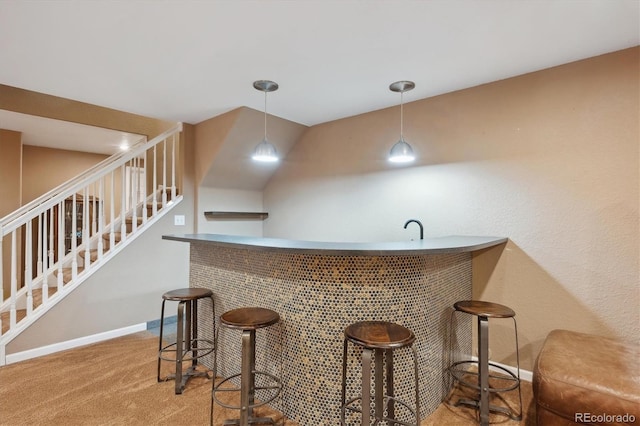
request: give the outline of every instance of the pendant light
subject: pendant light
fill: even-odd
[[[412,81],[398,81],[393,83],[389,87],[389,89],[394,92],[400,92],[401,96],[400,111],[400,138],[398,142],[394,144],[390,151],[389,158],[388,158],[390,162],[401,163],[405,163],[413,161],[415,157],[412,147],[404,140],[403,133],[403,93],[412,89],[416,86]]]
[[[253,87],[258,90],[264,92],[265,96],[264,119],[264,138],[255,148],[252,157],[253,160],[263,162],[278,162],[278,154],[275,146],[268,141],[267,136],[267,93],[278,89],[278,84],[272,81],[266,80],[258,80],[253,83]]]

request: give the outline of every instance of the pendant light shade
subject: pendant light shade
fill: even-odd
[[[390,162],[405,163],[413,161],[415,157],[412,147],[404,140],[403,131],[403,92],[411,90],[416,86],[412,81],[400,81],[392,83],[389,87],[389,89],[394,92],[398,92],[401,94],[400,113],[400,138],[398,142],[394,144],[390,151],[388,158]]]
[[[414,160],[415,156],[412,147],[402,138],[392,146],[389,157],[389,161],[401,163],[406,162],[410,162]]]
[[[253,83],[254,88],[265,93],[264,122],[264,138],[255,148],[252,157],[253,160],[263,162],[277,162],[279,159],[278,153],[276,147],[268,141],[267,134],[267,93],[278,89],[278,84],[272,81],[266,80],[258,80]]]
[[[277,162],[279,158],[278,157],[277,149],[265,137],[255,148],[252,157],[253,160],[263,162]]]

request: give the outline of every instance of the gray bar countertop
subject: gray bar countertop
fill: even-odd
[[[283,239],[216,234],[181,234],[179,235],[164,235],[162,239],[194,243],[211,244],[217,246],[226,247],[243,248],[251,250],[296,252],[307,254],[380,256],[436,254],[470,252],[504,244],[509,240],[503,237],[471,236],[448,236],[411,241],[381,242],[360,243],[307,241]]]

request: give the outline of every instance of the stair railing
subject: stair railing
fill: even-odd
[[[89,275],[108,253],[121,246],[166,207],[181,198],[178,194],[179,144],[182,127],[180,123],[150,141],[141,141],[125,152],[115,154],[1,219],[0,220],[0,352],[6,343],[59,300],[76,285],[69,284]]]

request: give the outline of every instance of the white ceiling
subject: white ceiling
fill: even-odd
[[[405,103],[634,46],[640,45],[640,0],[397,0],[215,1],[174,0],[94,1],[34,1],[0,0],[0,83],[160,119],[194,124],[241,106],[264,110],[264,95],[253,88],[255,79],[276,80],[281,89],[268,95],[268,113],[308,126],[399,104],[399,95],[387,89],[394,80],[413,80],[417,87],[404,95]]]

